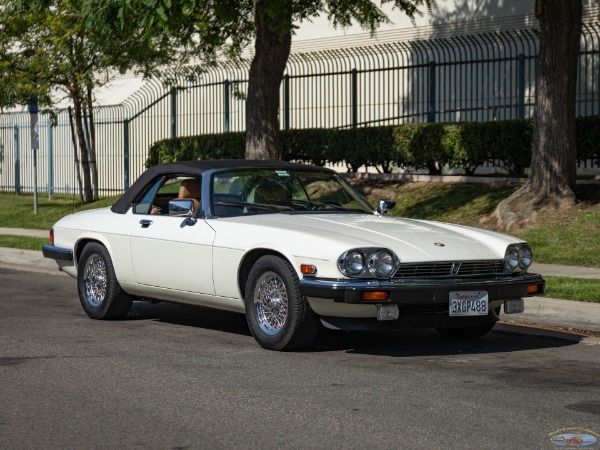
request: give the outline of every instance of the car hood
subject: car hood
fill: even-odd
[[[498,233],[459,225],[411,219],[365,215],[341,214],[307,214],[299,215],[277,214],[275,215],[254,216],[259,220],[268,222],[270,227],[282,228],[304,233],[309,240],[311,235],[326,238],[329,243],[347,247],[347,249],[359,247],[383,247],[393,250],[403,262],[497,259],[503,259],[508,244],[522,241],[513,237]],[[307,245],[307,241],[303,239],[303,245]]]

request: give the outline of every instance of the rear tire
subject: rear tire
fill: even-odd
[[[111,258],[105,247],[97,243],[89,243],[83,249],[78,266],[78,288],[80,301],[84,310],[89,317],[95,319],[117,319],[126,316],[131,307],[133,299],[130,295],[123,291],[117,280]]]
[[[256,341],[264,348],[276,350],[291,350],[306,346],[313,342],[317,335],[320,327],[320,322],[317,315],[313,312],[306,298],[301,295],[298,276],[289,262],[283,258],[273,255],[267,255],[260,258],[254,265],[249,274],[245,294],[245,304],[247,320],[251,332]]]

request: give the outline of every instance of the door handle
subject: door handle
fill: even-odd
[[[147,228],[154,222],[151,220],[145,219],[141,219],[139,223],[140,223],[142,228]]]

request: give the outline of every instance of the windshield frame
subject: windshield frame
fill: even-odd
[[[320,170],[314,167],[307,166],[306,170],[302,169],[297,170],[293,169],[263,168],[246,167],[242,166],[238,167],[212,170],[204,174],[203,178],[204,192],[208,192],[208,196],[203,196],[202,201],[205,218],[216,218],[241,217],[253,215],[274,214],[281,213],[294,215],[299,214],[362,214],[377,215],[375,209],[359,192],[338,173],[327,169]],[[267,177],[261,180],[275,181],[279,178],[291,180],[298,180],[308,199],[307,203],[311,202],[309,195],[306,191],[306,184],[301,182],[312,177],[320,178],[324,181],[331,182],[336,182],[345,193],[359,207],[351,209],[342,209],[344,206],[337,207],[331,204],[313,202],[314,207],[324,209],[293,208],[293,202],[300,202],[300,199],[290,199],[289,205],[283,206],[273,204],[270,208],[268,204],[258,203],[257,211],[244,211],[243,206],[249,206],[248,199],[243,196],[236,202],[231,202],[231,207],[239,207],[241,214],[217,214],[215,206],[220,206],[215,204],[215,183],[218,177],[222,177],[226,174],[234,174],[237,173],[251,175],[252,171],[258,175],[271,172],[275,175],[271,180]],[[250,193],[244,191],[244,195]],[[233,194],[222,194],[226,196]],[[239,203],[234,206],[233,203]]]

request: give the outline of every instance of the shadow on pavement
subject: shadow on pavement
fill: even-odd
[[[158,303],[142,302],[134,302],[132,307],[125,321],[132,320],[150,320],[177,325],[181,325],[248,336],[251,336],[246,320],[245,315],[224,311],[196,306],[187,305],[162,302]]]
[[[536,335],[534,330],[523,327],[503,324],[487,335],[478,339],[464,340],[445,338],[432,329],[425,329],[364,332],[354,332],[335,331],[323,329],[314,344],[301,352],[315,353],[324,352],[346,352],[350,354],[366,354],[408,358],[424,356],[465,355],[519,352],[531,350],[566,347],[576,345],[583,336],[568,333],[552,332]],[[251,337],[244,315],[194,306],[165,303],[152,304],[145,302],[135,302],[133,307],[126,320],[152,320],[177,325],[206,329]]]

